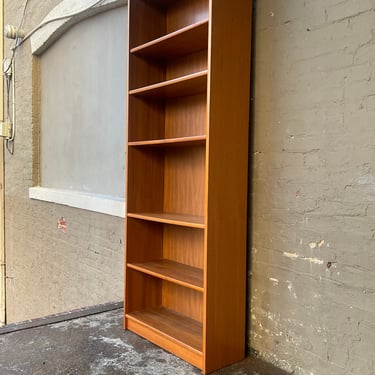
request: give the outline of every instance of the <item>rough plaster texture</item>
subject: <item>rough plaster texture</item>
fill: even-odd
[[[254,72],[253,80],[253,146],[251,282],[251,312],[249,316],[249,345],[264,358],[296,374],[305,375],[371,375],[375,373],[375,114],[375,88],[374,83],[375,61],[375,2],[367,0],[259,0],[255,2]]]
[[[8,322],[18,321],[111,301],[123,300],[123,219],[67,207],[56,204],[29,200],[28,191],[35,181],[36,169],[34,146],[36,131],[33,127],[32,118],[32,58],[29,41],[17,51],[16,64],[16,97],[17,131],[15,143],[15,152],[13,156],[6,154],[5,161],[6,248],[7,276],[7,316]],[[44,1],[30,1],[24,30],[31,30],[58,4],[60,0],[46,0]],[[5,0],[5,24],[18,24],[22,15],[24,1]],[[61,217],[65,218],[67,225],[66,234],[58,227],[58,222]],[[9,44],[5,45],[5,55],[9,54],[8,50]]]

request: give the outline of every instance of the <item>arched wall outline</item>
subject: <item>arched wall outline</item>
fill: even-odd
[[[73,27],[82,21],[110,10],[127,6],[128,0],[106,0],[93,7],[99,0],[63,0],[41,21],[40,25],[49,20],[75,13],[80,13],[75,16],[52,22],[36,31],[30,38],[32,54],[34,55],[33,64],[33,79],[34,83],[33,104],[33,126],[36,131],[34,132],[33,177],[33,186],[29,188],[29,198],[39,200],[56,203],[86,210],[93,211],[123,218],[125,214],[125,198],[78,190],[71,190],[64,188],[48,188],[41,186],[40,165],[41,161],[40,136],[41,119],[40,76],[41,63],[45,52],[67,32]],[[127,36],[126,32],[123,37],[125,42]],[[126,44],[124,41],[124,49]]]
[[[74,16],[54,21],[45,25],[35,32],[31,37],[31,50],[33,55],[40,55],[64,33],[72,26],[84,19],[105,11],[111,9],[126,5],[129,1],[125,0],[104,0],[96,5],[95,4],[99,0],[63,0],[44,18],[41,24],[53,19],[63,17],[70,14],[79,13]]]

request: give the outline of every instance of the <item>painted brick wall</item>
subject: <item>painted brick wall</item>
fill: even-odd
[[[18,321],[97,304],[113,301],[122,301],[123,294],[123,219],[44,202],[35,201],[28,198],[28,189],[33,185],[33,142],[32,113],[32,58],[29,41],[18,50],[16,60],[16,81],[17,131],[14,156],[6,155],[5,173],[6,219],[7,297],[7,314],[8,322]],[[26,31],[32,30],[60,0],[45,0],[43,1],[30,1],[25,26]],[[22,14],[24,1],[5,0],[5,24],[19,24]],[[67,222],[67,234],[58,229],[58,221],[63,216]],[[7,43],[4,56],[10,55]]]
[[[264,358],[296,374],[320,375],[375,374],[375,76],[375,0],[256,0],[255,5],[256,18],[255,29],[253,95],[253,169],[252,192],[251,301],[249,315],[249,345]]]

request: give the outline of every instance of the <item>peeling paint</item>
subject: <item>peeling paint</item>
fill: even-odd
[[[273,316],[275,315],[270,312],[267,313],[267,318],[272,321],[273,321],[275,316]]]
[[[324,261],[320,259],[316,258],[302,258],[300,259],[306,260],[313,264],[318,264],[320,265],[324,263]]]
[[[269,280],[274,284],[272,285],[277,286],[279,284],[279,280],[275,278],[269,278]]]
[[[285,282],[289,285],[287,286],[289,291],[291,292],[293,287],[292,282],[288,280]]]
[[[313,264],[318,264],[320,265],[324,263],[324,261],[320,259],[316,258],[308,257],[304,257],[299,255],[295,253],[283,252],[283,255],[291,259],[299,259],[303,260],[308,261]]]
[[[299,258],[299,255],[295,253],[283,252],[283,255],[291,259],[295,259]]]
[[[57,228],[63,232],[65,235],[67,231],[67,222],[64,217],[62,217],[58,219]]]
[[[320,248],[324,245],[325,241],[326,240],[321,239],[323,240],[321,240],[317,242],[310,242],[309,245],[310,249],[314,249],[318,247]]]

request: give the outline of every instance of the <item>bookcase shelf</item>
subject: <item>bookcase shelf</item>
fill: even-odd
[[[245,355],[247,204],[251,18],[252,1],[238,0],[235,7],[222,0],[129,0],[129,46],[127,152],[127,202],[126,223],[124,328],[131,330],[198,367],[206,374],[243,359]]]
[[[193,267],[166,259],[160,259],[152,261],[137,263],[129,263],[128,267],[165,280],[202,292],[203,292],[203,270],[198,268]]]
[[[128,217],[157,222],[161,223],[170,224],[189,227],[194,228],[198,228],[202,229],[205,227],[204,222],[204,217],[200,216],[189,215],[173,213],[163,213],[128,213]]]
[[[175,59],[178,57],[191,53],[200,51],[207,48],[208,32],[208,19],[205,19],[176,31],[131,49],[130,53],[143,57],[152,58],[159,60],[166,60]]]
[[[142,336],[176,354],[198,367],[202,361],[202,323],[196,321],[163,307],[156,308],[130,313],[125,316],[128,328],[137,332]]]
[[[171,98],[175,97],[182,96],[192,95],[204,92],[206,90],[207,82],[207,70],[194,73],[162,82],[139,88],[135,89],[129,91],[129,95],[135,95],[143,97],[148,97],[161,99],[162,98]]]
[[[201,354],[202,348],[202,325],[198,322],[183,316],[165,308],[160,307],[152,309],[145,310],[127,315],[128,319],[137,320],[143,324],[151,328],[159,331],[163,334],[170,337],[184,345],[191,348]]]
[[[181,137],[175,138],[157,139],[145,141],[138,141],[128,142],[128,146],[133,147],[178,147],[195,146],[204,145],[206,141],[206,135],[197,135],[199,136]]]

